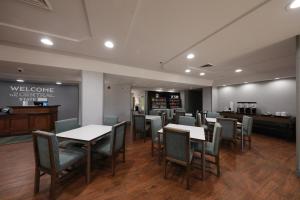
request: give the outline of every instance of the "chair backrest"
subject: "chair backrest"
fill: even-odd
[[[207,112],[206,117],[209,118],[215,118],[220,117],[220,114],[216,112]]]
[[[126,121],[123,121],[123,122],[113,125],[111,137],[111,152],[117,152],[121,149],[125,147],[126,128]]]
[[[159,115],[159,111],[155,110],[150,110],[149,114],[152,115]]]
[[[136,114],[133,116],[134,120],[134,130],[138,132],[142,132],[146,130],[146,122],[145,115],[141,114]]]
[[[197,112],[196,115],[196,125],[199,127],[203,126],[202,125],[202,116],[200,112]]]
[[[229,140],[233,140],[235,137],[236,131],[236,127],[237,121],[236,119],[228,118],[217,118],[217,122],[219,122],[221,124],[222,128],[222,139]]]
[[[151,133],[152,141],[154,141],[158,134],[158,129],[159,131],[162,127],[162,118],[160,117],[155,118],[151,119]]]
[[[252,132],[253,120],[253,118],[245,115],[243,117],[242,126],[243,130],[243,134],[247,136],[250,136]]]
[[[220,123],[216,122],[214,126],[213,136],[212,140],[213,150],[213,155],[218,155],[219,153],[221,139],[222,129],[222,125]]]
[[[178,125],[179,121],[179,117],[181,116],[185,116],[185,112],[184,111],[176,110],[175,115],[175,123],[177,123]]]
[[[32,133],[33,139],[34,150],[36,166],[40,168],[42,170],[49,173],[53,170],[56,171],[60,170],[59,169],[59,148],[57,138],[55,134],[53,133],[46,132],[42,131],[35,131]]]
[[[78,121],[78,119],[76,118],[71,118],[69,119],[62,120],[56,121],[55,122],[55,133],[60,133],[66,131],[67,131],[78,128],[80,127]]]
[[[179,120],[178,123],[182,125],[195,126],[196,121],[194,117],[186,116],[179,116]]]
[[[168,128],[166,126],[163,130],[163,134],[164,140],[163,138],[164,146],[164,152],[167,159],[171,160],[180,164],[187,164],[190,160],[190,133],[189,131],[185,131],[172,128]]]
[[[167,118],[168,120],[167,115],[167,113],[166,112],[162,112],[161,115],[162,122],[162,126],[165,126],[167,123]]]
[[[118,120],[119,120],[117,116],[104,116],[103,123],[103,125],[114,126],[112,125],[118,124]]]

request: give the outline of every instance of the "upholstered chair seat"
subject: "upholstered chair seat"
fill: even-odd
[[[60,170],[63,170],[76,163],[85,157],[85,151],[83,149],[79,149],[72,148],[68,149],[59,149],[59,160]]]
[[[196,122],[196,119],[194,117],[186,116],[179,116],[179,119],[178,124],[190,126],[195,126]]]

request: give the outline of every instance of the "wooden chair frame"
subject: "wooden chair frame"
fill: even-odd
[[[61,170],[57,169],[55,164],[53,152],[53,145],[52,140],[48,137],[43,135],[39,135],[38,132],[32,132],[33,139],[33,143],[35,159],[35,175],[34,190],[34,194],[37,194],[39,191],[40,181],[40,177],[48,173],[51,177],[50,192],[50,199],[56,199],[56,195],[55,194],[57,186],[63,179],[62,175],[61,177],[63,170]],[[42,137],[46,139],[47,139],[49,152],[50,162],[50,170],[41,166],[40,163],[38,147],[37,137]],[[85,159],[80,162],[86,162]]]
[[[163,129],[164,147],[164,177],[166,180],[167,176],[167,168],[168,162],[172,162],[182,166],[185,166],[186,168],[187,180],[186,185],[186,189],[190,190],[190,177],[192,165],[192,160],[190,163],[190,132],[188,131],[180,130],[172,128],[168,128],[166,127],[164,128]],[[185,138],[186,148],[186,156],[185,156],[187,160],[185,161],[175,159],[171,157],[168,157],[166,153],[167,149],[166,142],[166,135],[168,134],[174,134],[183,135]]]

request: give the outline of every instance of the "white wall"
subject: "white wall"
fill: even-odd
[[[81,125],[98,124],[102,124],[103,120],[103,73],[94,72],[86,71],[82,71],[81,74],[80,95],[80,117]]]
[[[212,87],[206,87],[202,89],[202,97],[203,111],[212,111]]]
[[[261,82],[230,86],[222,87],[218,87],[218,111],[224,110],[225,106],[229,107],[229,102],[232,101],[235,103],[235,112],[236,110],[236,102],[243,101],[253,101],[257,102],[257,109],[258,113],[272,112],[272,113],[285,111],[294,116],[296,116],[296,81],[294,77],[290,79],[286,79],[270,81]]]
[[[131,95],[131,86],[127,85],[110,85],[110,89],[109,90],[106,86],[104,89],[104,116],[117,116],[119,117],[119,121],[130,121],[130,113],[131,105],[130,107]]]
[[[218,111],[218,89],[217,87],[213,87],[212,90],[212,111],[214,112]]]

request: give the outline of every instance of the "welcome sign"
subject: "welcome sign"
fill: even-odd
[[[51,87],[46,87],[34,86],[26,85],[28,86],[13,84],[15,85],[9,85],[9,95],[10,97],[18,99],[20,102],[26,101],[30,102],[37,101],[38,98],[54,98],[55,96],[55,88]]]

